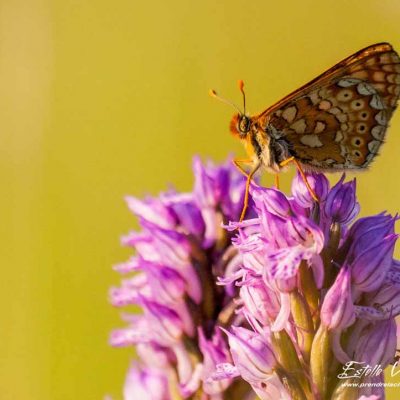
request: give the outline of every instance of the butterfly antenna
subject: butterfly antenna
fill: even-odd
[[[244,90],[244,84],[243,80],[239,80],[238,82],[238,86],[242,94],[243,98],[243,113],[245,116],[246,112],[246,98]]]
[[[209,94],[210,96],[215,98],[222,102],[231,106],[236,109],[239,113],[241,115],[243,115],[242,111],[240,110],[238,106],[237,106],[232,102],[218,95],[215,90],[211,89],[210,88]]]

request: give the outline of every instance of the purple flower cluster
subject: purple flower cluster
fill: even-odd
[[[200,399],[218,400],[261,399],[384,399],[382,369],[394,361],[396,350],[396,316],[400,314],[400,264],[392,259],[397,236],[393,230],[397,218],[384,213],[355,220],[361,208],[356,200],[356,180],[345,182],[345,175],[331,189],[325,175],[311,173],[306,178],[320,201],[314,201],[299,174],[294,178],[290,198],[278,190],[251,184],[252,201],[246,220],[238,222],[244,194],[244,178],[230,166],[204,165],[196,158],[194,162],[195,182],[193,192],[188,194],[169,193],[142,201],[128,197],[128,206],[139,218],[142,230],[123,237],[123,244],[136,248],[136,255],[126,263],[118,265],[114,269],[124,274],[136,272],[110,293],[112,305],[119,306],[140,305],[142,314],[123,314],[128,326],[112,332],[111,343],[115,346],[134,346],[141,361],[131,367],[125,384],[124,399],[129,400],[141,398],[151,400]],[[378,374],[348,379],[349,383],[362,383],[366,385],[343,385],[343,368],[352,365],[380,367]]]
[[[142,201],[131,197],[126,198],[129,208],[139,218],[141,232],[132,232],[121,239],[123,244],[135,248],[137,254],[127,262],[114,266],[117,271],[128,276],[118,288],[112,288],[110,292],[111,303],[118,307],[137,305],[142,308],[142,314],[124,314],[123,318],[127,323],[127,327],[112,332],[111,343],[115,346],[135,346],[141,362],[133,365],[129,371],[125,387],[125,399],[167,400],[178,398],[189,398],[204,393],[216,400],[231,387],[239,393],[248,390],[248,384],[240,379],[209,380],[217,365],[232,362],[226,338],[218,326],[228,326],[232,323],[240,324],[241,316],[235,314],[234,298],[238,296],[238,288],[218,285],[217,279],[240,262],[240,257],[231,242],[232,234],[224,229],[222,225],[239,218],[244,195],[245,178],[230,166],[217,167],[211,164],[204,165],[196,157],[194,164],[195,182],[193,192],[184,194],[172,191],[163,194],[158,198],[148,198]],[[143,398],[140,393],[148,393]]]

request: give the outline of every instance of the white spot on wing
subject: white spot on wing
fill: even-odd
[[[375,115],[375,120],[381,125],[386,125],[387,123],[386,112],[383,110],[381,111]]]
[[[371,131],[372,136],[376,139],[381,140],[384,138],[385,133],[386,129],[385,127],[380,125],[377,125],[373,127]]]
[[[325,111],[330,109],[332,106],[331,102],[327,100],[324,100],[320,102],[318,108],[321,110],[325,110]]]
[[[314,91],[315,92],[310,93],[309,96],[310,99],[313,105],[317,104],[320,100],[320,97],[318,93]]]
[[[309,134],[311,135],[304,135],[300,138],[300,142],[309,147],[315,148],[316,147],[322,147],[323,145],[318,136],[314,134]]]
[[[358,93],[365,96],[371,95],[376,93],[376,91],[374,87],[364,82],[362,82],[358,84],[357,89]]]
[[[372,96],[370,103],[369,103],[371,107],[381,110],[384,109],[384,105],[381,99],[378,95],[376,95],[376,94]]]
[[[342,123],[346,122],[348,118],[346,114],[342,113],[341,114],[337,114],[336,117],[337,120],[341,123]]]
[[[355,78],[343,78],[345,79],[341,79],[337,84],[341,87],[348,87],[353,86],[358,83],[360,82],[360,80]]]
[[[316,134],[323,132],[325,130],[326,124],[324,122],[318,121],[317,120],[316,125],[314,131],[315,135]]]
[[[341,142],[344,137],[343,132],[339,131],[337,131],[335,138],[335,142]]]
[[[306,127],[306,123],[303,118],[299,120],[293,123],[293,124],[289,126],[297,133],[301,134],[305,132]]]
[[[368,149],[371,153],[376,154],[381,144],[381,142],[377,140],[375,140],[368,143]]]
[[[331,114],[336,115],[342,113],[342,110],[341,109],[337,107],[332,107],[334,108],[331,108],[327,111]]]
[[[287,122],[291,123],[294,119],[297,113],[297,109],[296,106],[292,106],[287,108],[282,112],[282,116]]]

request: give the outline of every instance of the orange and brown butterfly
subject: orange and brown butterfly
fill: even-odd
[[[244,105],[243,113],[235,106],[239,112],[233,116],[230,125],[231,133],[242,141],[248,154],[248,159],[234,159],[235,164],[247,177],[247,181],[244,205],[240,220],[244,218],[247,208],[250,184],[255,172],[262,168],[277,175],[288,164],[292,162],[296,165],[314,199],[318,201],[307,181],[304,171],[327,172],[349,170],[357,171],[367,168],[377,154],[385,138],[390,119],[396,107],[400,92],[400,58],[389,43],[378,43],[363,49],[345,59],[259,114],[252,116],[246,115],[243,82],[239,80],[239,87],[243,95]],[[217,95],[215,91],[211,91],[211,95],[223,101],[233,105]],[[250,172],[246,172],[242,165],[252,166]]]

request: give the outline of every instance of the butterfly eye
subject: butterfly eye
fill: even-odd
[[[241,133],[245,134],[245,133],[249,132],[250,128],[250,119],[246,116],[242,116],[240,119],[238,127],[240,132]]]

